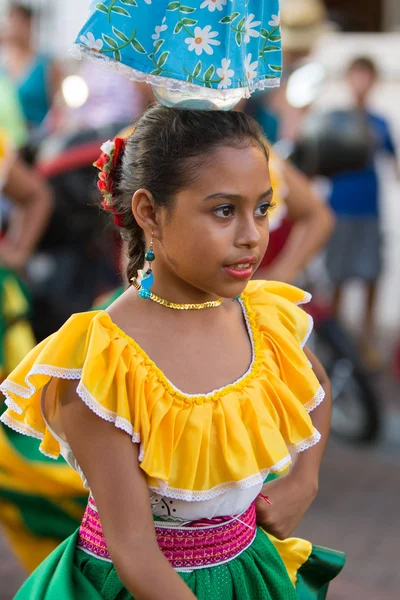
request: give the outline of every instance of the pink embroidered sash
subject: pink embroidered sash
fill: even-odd
[[[256,519],[254,503],[246,511],[236,517],[231,517],[221,523],[219,519],[211,521],[202,520],[183,525],[169,522],[154,521],[158,545],[165,556],[175,570],[182,571],[197,569],[223,564],[232,560],[250,546],[256,536]],[[78,548],[102,560],[111,561],[106,544],[94,499],[90,497],[81,525],[77,544]]]

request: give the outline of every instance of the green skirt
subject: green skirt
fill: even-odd
[[[226,564],[179,574],[199,600],[323,600],[326,596],[329,582],[340,572],[344,564],[344,554],[314,547],[307,560],[297,572],[294,586],[284,563],[274,544],[262,529],[258,528],[256,537],[252,545],[236,558]],[[15,600],[132,600],[132,597],[120,581],[113,564],[94,557],[76,548],[78,531],[58,547],[38,568],[25,583],[15,597]]]

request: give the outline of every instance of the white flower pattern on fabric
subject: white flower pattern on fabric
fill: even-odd
[[[276,27],[280,25],[280,15],[278,14],[273,14],[271,19],[268,24],[273,27]]]
[[[282,57],[279,18],[279,0],[183,0],[179,1],[145,0],[116,0],[105,2],[97,0],[88,0],[92,13],[78,34],[73,50],[75,58],[86,58],[101,62],[105,68],[116,71],[136,81],[149,83],[176,92],[186,91],[195,92],[192,86],[207,88],[206,96],[222,102],[236,97],[238,88],[243,88],[243,95],[249,95],[255,91],[278,86],[282,73]],[[250,52],[258,63],[257,76],[248,87],[244,59]],[[234,71],[234,77],[227,76],[219,77],[215,74],[224,58],[231,61],[229,68]],[[132,27],[127,19],[142,24],[140,28]],[[232,82],[225,86],[225,80]]]
[[[159,39],[162,32],[167,30],[168,28],[169,27],[165,24],[166,20],[166,18],[165,15],[160,26],[156,26],[155,29],[155,33],[151,36],[152,38],[155,42]]]
[[[221,89],[226,88],[231,85],[231,79],[234,75],[234,70],[229,68],[231,64],[231,59],[223,58],[221,63],[221,67],[216,70],[217,75],[221,78],[221,80],[217,87]]]
[[[256,78],[258,69],[258,61],[251,62],[252,60],[252,54],[248,54],[244,60],[244,64],[248,81],[249,82],[253,81]]]
[[[87,34],[85,35],[80,36],[80,41],[86,46],[93,51],[98,51],[102,49],[103,45],[103,41],[100,39],[95,40],[95,37],[92,32],[87,32]]]
[[[250,38],[252,37],[256,38],[260,36],[260,32],[255,30],[255,28],[261,25],[261,21],[255,21],[253,20],[255,16],[255,15],[251,13],[246,19],[245,26],[245,35],[244,40],[245,44],[250,42]]]
[[[217,37],[219,33],[211,30],[211,26],[208,25],[202,29],[199,27],[194,28],[194,37],[190,37],[185,39],[185,41],[188,45],[189,52],[194,50],[197,55],[201,55],[203,51],[210,56],[214,51],[212,45],[216,46],[220,45],[220,41],[213,39]]]
[[[200,6],[201,9],[206,8],[211,12],[214,12],[217,8],[217,10],[222,11],[223,7],[227,4],[227,0],[204,0],[204,1]]]

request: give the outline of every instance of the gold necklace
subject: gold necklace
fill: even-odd
[[[170,309],[179,310],[199,310],[221,306],[222,300],[220,297],[218,300],[201,303],[187,303],[181,304],[172,302],[160,297],[152,292],[151,291],[148,298],[158,304]],[[139,291],[141,289],[141,285],[138,282],[136,277],[133,277],[131,280],[133,286]]]

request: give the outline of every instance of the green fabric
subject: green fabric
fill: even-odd
[[[269,538],[259,530],[252,546],[228,564],[179,574],[199,600],[325,600],[330,580],[337,576],[343,567],[345,560],[344,554],[315,546],[309,559],[299,570],[296,590],[293,588],[281,559]],[[100,560],[76,549],[78,531],[59,546],[38,568],[15,596],[15,600],[75,600],[79,599],[92,600],[133,600],[120,581],[115,569],[111,563]]]
[[[108,295],[100,302],[95,304],[93,308],[95,310],[105,310],[116,300],[121,296],[124,291],[124,287],[119,287]]]
[[[4,71],[0,71],[0,128],[7,133],[13,145],[17,148],[24,146],[28,140],[28,132],[25,119],[19,99],[17,91],[11,79],[6,75]]]
[[[199,600],[298,600],[298,596],[288,577],[286,570],[274,546],[263,532],[259,531],[252,546],[228,564],[179,574]],[[131,596],[122,585],[112,564],[93,557],[81,551],[75,549],[77,532],[56,549],[38,568],[15,596],[15,600],[73,600],[81,599],[90,600],[132,600]]]
[[[75,518],[62,509],[57,503],[57,499],[54,501],[41,496],[30,495],[7,490],[3,488],[0,491],[0,498],[9,501],[17,507],[25,527],[31,533],[42,538],[54,538],[61,541],[72,534],[79,525],[80,520]],[[69,500],[70,504],[74,504],[76,509],[76,513],[83,512],[87,503],[87,496],[78,497]]]
[[[335,578],[340,573],[344,566],[345,562],[345,554],[340,552],[317,546],[313,546],[312,552],[307,562],[299,569],[297,579],[296,589],[301,600],[325,600],[327,594],[329,582]]]

